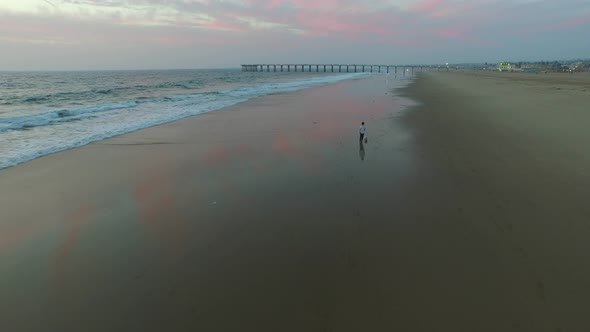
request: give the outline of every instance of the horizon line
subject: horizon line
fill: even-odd
[[[224,67],[208,67],[176,68],[133,68],[125,69],[121,68],[115,69],[111,68],[93,69],[0,69],[0,72],[87,72],[110,71],[164,71],[187,70],[216,70],[239,69],[244,65],[313,65],[352,65],[363,66],[363,64],[312,63],[259,63],[257,64],[253,63],[251,64],[247,64]],[[455,65],[476,65],[488,63],[513,62],[523,62],[530,63],[549,62],[590,61],[590,58],[570,58],[568,59],[536,60],[513,60],[491,61],[467,62],[448,62],[448,66]],[[389,65],[383,64],[373,64],[373,66],[428,66],[447,65],[446,61],[441,63],[421,64],[393,64]],[[365,66],[369,66],[372,64],[364,64]]]

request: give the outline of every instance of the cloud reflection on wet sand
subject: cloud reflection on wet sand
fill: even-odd
[[[151,169],[143,174],[134,189],[134,194],[136,205],[138,209],[138,216],[140,223],[144,228],[147,238],[158,242],[153,244],[159,247],[163,244],[165,252],[174,257],[181,257],[185,245],[186,235],[186,216],[184,216],[179,208],[178,195],[178,188],[179,184],[172,178],[173,170],[168,169],[166,172],[163,167],[162,169]],[[192,200],[196,200],[193,192]]]
[[[64,285],[68,267],[68,263],[76,248],[79,242],[80,234],[84,226],[90,222],[93,214],[95,211],[94,207],[90,205],[83,205],[74,211],[70,216],[66,217],[65,223],[67,228],[64,239],[60,246],[57,249],[56,260],[55,264],[57,284],[61,287]]]

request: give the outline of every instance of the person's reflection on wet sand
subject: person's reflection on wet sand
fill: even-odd
[[[362,140],[361,139],[360,144],[359,154],[361,161],[364,161],[365,155],[365,150],[364,145]]]

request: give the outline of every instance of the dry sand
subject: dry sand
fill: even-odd
[[[429,189],[415,188],[417,195],[427,195],[423,201],[431,207],[423,219],[432,224],[433,241],[442,247],[437,253],[429,242],[425,251],[437,256],[437,265],[443,273],[432,270],[439,282],[448,283],[446,291],[433,282],[428,283],[435,293],[433,304],[440,305],[440,320],[429,320],[429,330],[450,330],[453,325],[460,331],[590,331],[590,261],[584,257],[590,250],[590,207],[587,202],[590,192],[590,132],[586,126],[590,119],[590,75],[551,74],[547,75],[468,72],[442,72],[424,77],[409,89],[408,94],[421,101],[422,105],[408,114],[405,120],[415,131],[416,143],[423,158],[420,165],[429,165],[418,174],[419,179],[433,178],[427,185]]]
[[[228,109],[129,134],[32,161],[0,172],[0,331],[520,331],[586,331],[590,326],[590,261],[585,257],[590,248],[589,164],[587,103],[590,79],[580,74],[570,76],[449,72],[425,74],[404,92],[422,103],[408,111],[401,111],[409,101],[392,96],[383,76],[374,79],[345,82],[291,94],[263,97]],[[358,124],[367,121],[369,143],[360,151],[357,139]]]

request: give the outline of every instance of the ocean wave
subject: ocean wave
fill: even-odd
[[[168,89],[177,88],[185,90],[198,88],[202,86],[202,84],[198,83],[194,85],[192,85],[192,81],[184,83],[177,82],[173,82],[175,83],[169,82],[163,83],[151,86],[146,86],[146,87],[154,89]]]
[[[100,112],[105,112],[128,108],[132,108],[138,105],[135,101],[121,103],[88,108],[76,109],[65,109],[44,113],[34,115],[4,118],[0,118],[0,132],[11,130],[20,130],[43,126],[52,125],[62,122],[68,122],[74,120],[67,118]]]
[[[179,95],[174,95],[154,98],[142,96],[138,97],[133,100],[119,103],[87,108],[65,109],[27,116],[23,116],[4,118],[0,118],[0,131],[28,129],[35,127],[58,124],[69,120],[65,120],[65,118],[80,116],[91,113],[105,112],[127,108],[133,108],[141,104],[154,103],[171,103],[187,102],[195,104],[194,107],[198,107],[198,104],[212,101],[218,99],[221,101],[244,100],[264,95],[295,91],[303,88],[326,84],[332,82],[354,78],[360,74],[347,74],[349,75],[330,76],[326,76],[311,78],[305,80],[286,82],[260,84],[256,85],[238,87],[219,91],[210,91],[191,94]],[[106,89],[94,90],[94,93],[100,93],[107,94],[118,88]],[[32,97],[28,100],[35,101],[40,101],[53,95],[46,96]],[[52,96],[62,95],[81,94],[76,92],[57,93]],[[173,86],[178,87],[178,84],[170,84],[166,86]]]
[[[81,91],[55,92],[50,94],[30,96],[18,98],[14,98],[16,102],[24,104],[42,104],[56,102],[79,100],[87,100],[99,97],[99,95],[101,99],[105,95],[109,95],[120,89],[128,89],[126,88],[98,88],[96,89]]]
[[[111,94],[113,91],[113,89],[95,89],[91,91],[98,94]]]
[[[50,94],[30,96],[26,97],[19,98],[18,102],[24,104],[43,104],[49,102],[68,100],[84,99],[88,99],[90,91],[84,91],[80,92],[58,92]]]
[[[49,100],[49,96],[48,95],[46,96],[40,96],[28,97],[24,99],[23,100],[24,103],[41,103]]]

